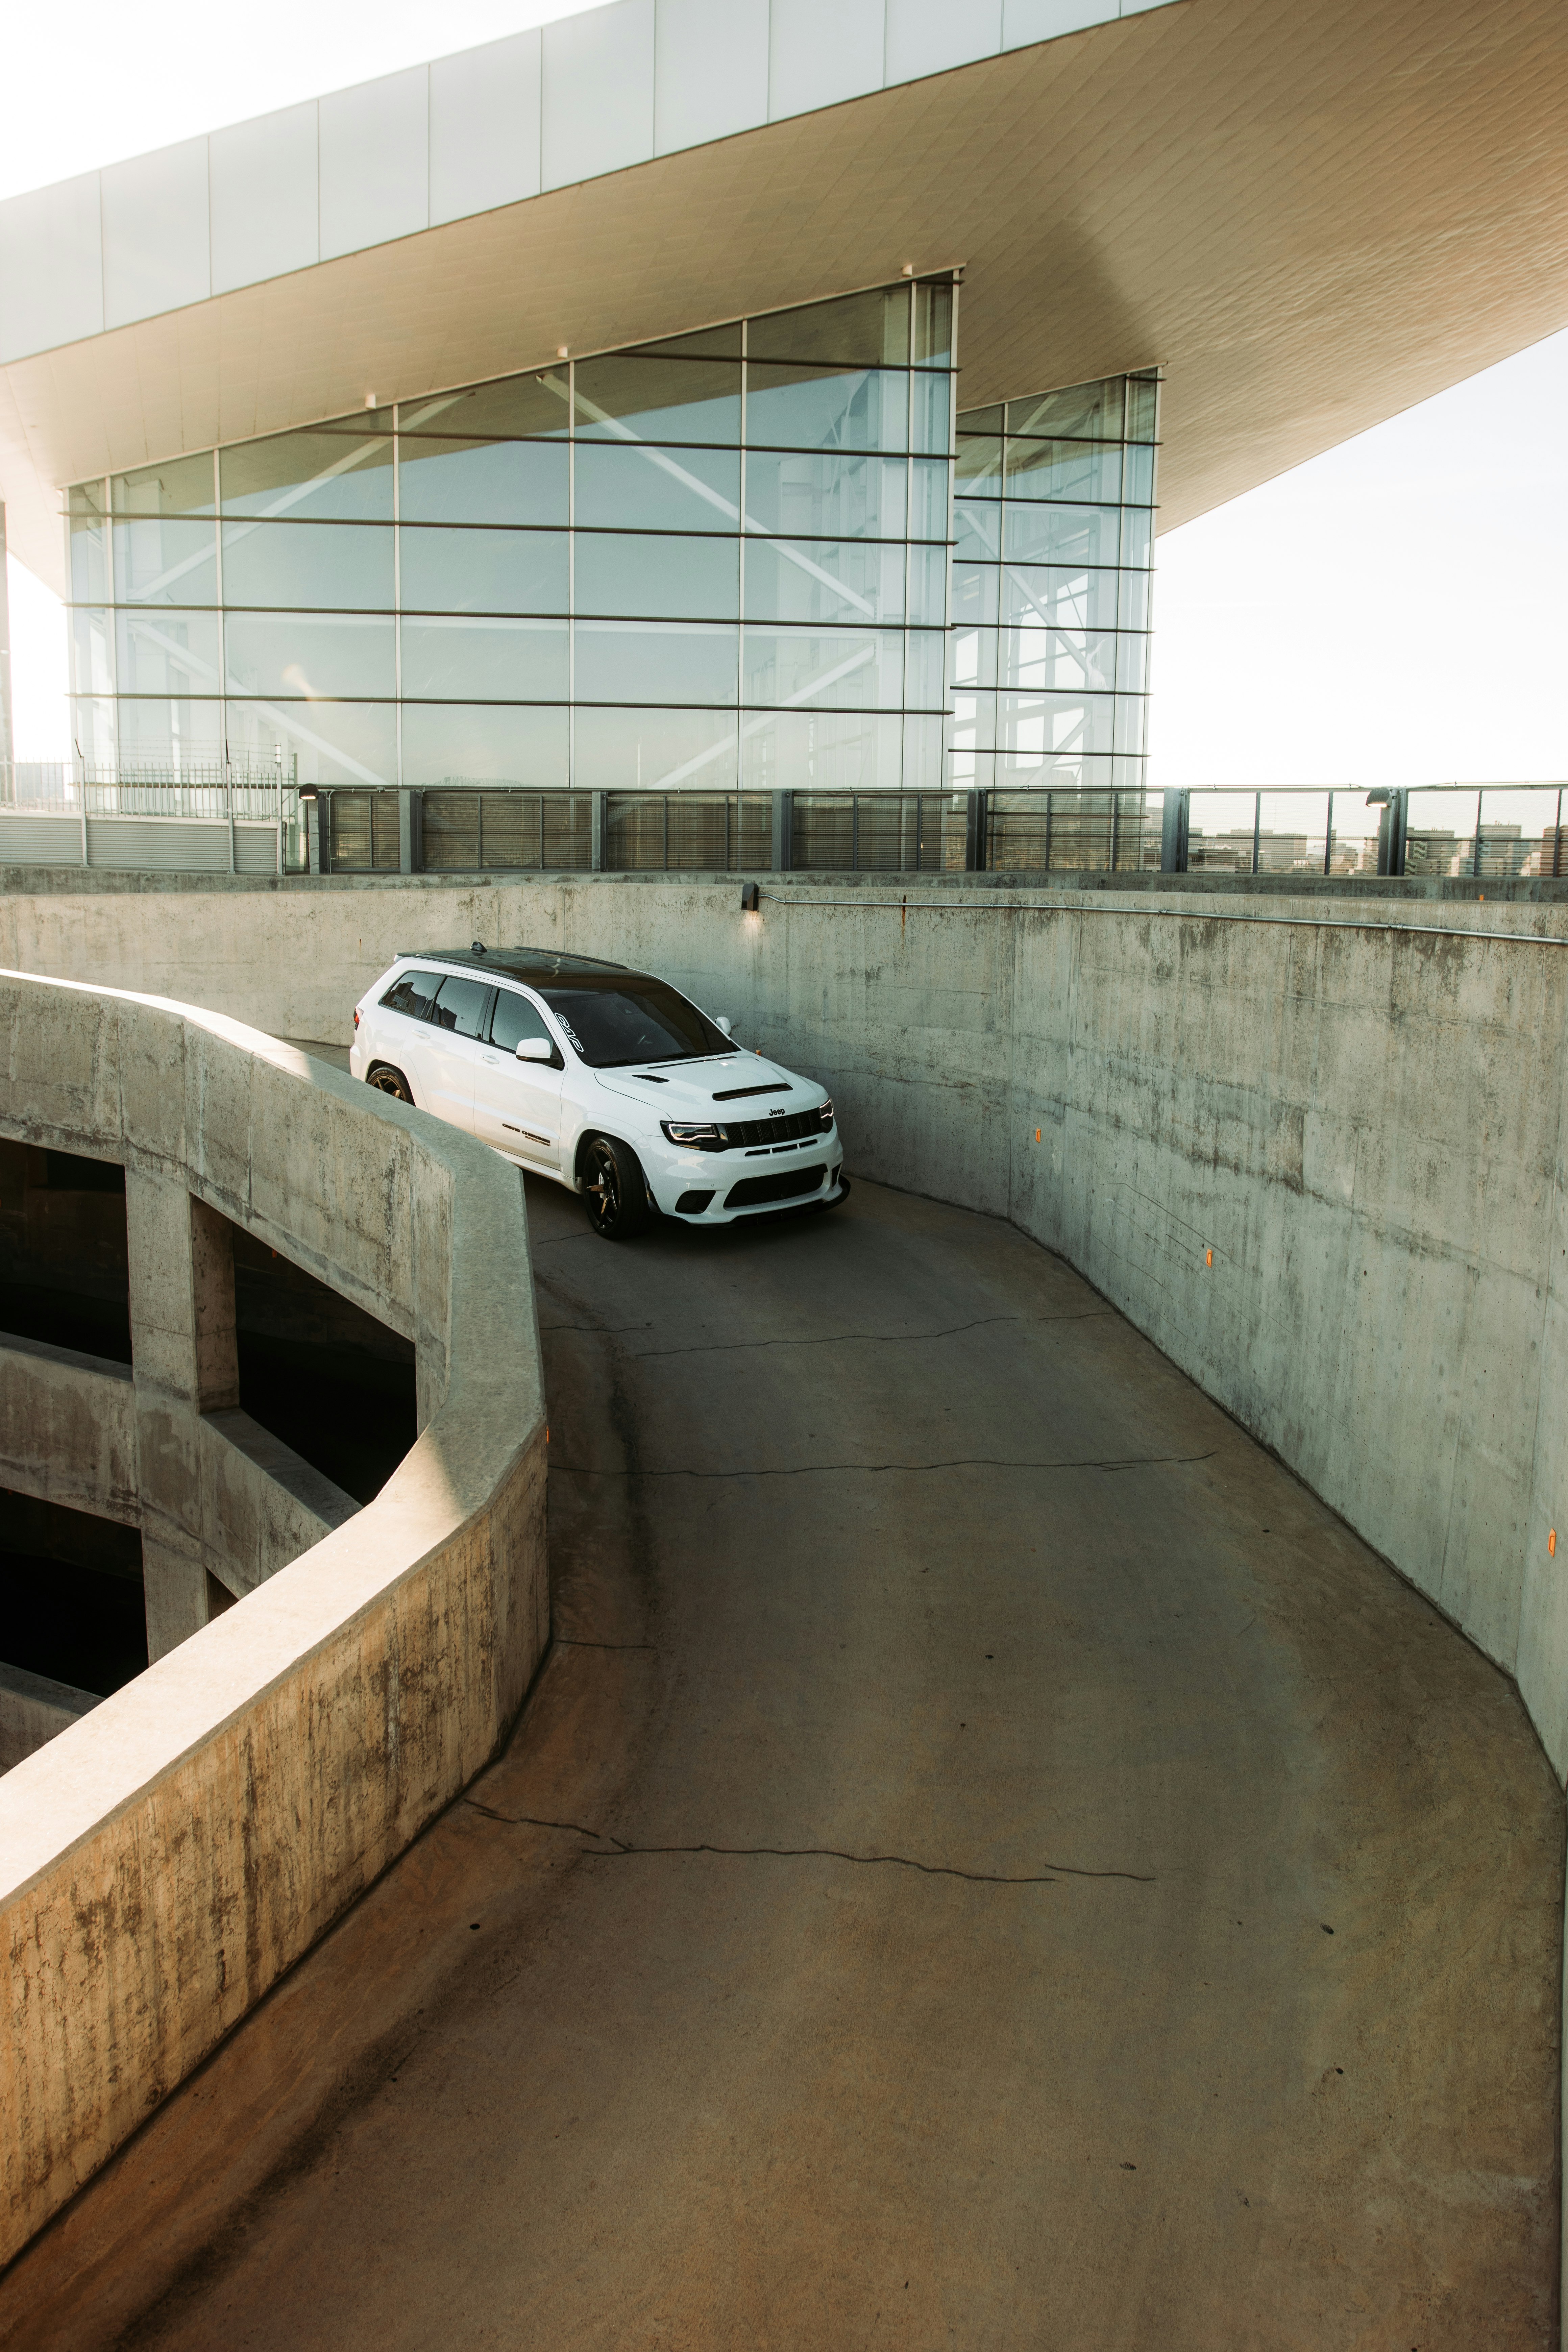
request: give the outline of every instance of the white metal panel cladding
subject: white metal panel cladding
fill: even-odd
[[[648,160],[653,152],[655,61],[655,0],[613,0],[613,5],[542,28],[542,177],[545,189],[569,184]]]
[[[885,78],[889,83],[916,79],[952,68],[996,53],[1002,41],[1002,0],[967,0],[963,7],[954,7],[949,0],[887,0]]]
[[[533,29],[438,61],[430,67],[430,177],[429,215],[432,225],[454,220],[536,194],[541,187],[541,35]]]
[[[318,108],[313,100],[213,133],[209,143],[213,292],[219,293],[314,265],[320,259]]]
[[[655,150],[668,154],[761,125],[768,121],[769,40],[769,0],[659,0],[656,56]]]
[[[0,362],[16,360],[221,293],[563,185],[1012,48],[1025,47],[1175,0],[1001,0],[952,8],[936,0],[611,0],[611,5],[542,29],[517,35],[0,203]],[[542,55],[542,85],[536,98],[531,77]],[[110,222],[108,257],[100,221]]]
[[[321,248],[322,259],[405,236],[429,226],[428,118],[428,69],[422,66],[340,92],[320,101]]]
[[[1101,0],[1004,0],[1003,50],[1058,37],[1104,21],[1119,12],[1101,4]]]
[[[105,328],[111,329],[205,299],[211,292],[207,163],[209,144],[204,136],[106,168],[101,174],[103,300]]]
[[[104,326],[100,173],[93,173],[0,203],[0,359],[16,359],[100,333]]]
[[[774,121],[847,100],[883,87],[885,65],[885,0],[771,0],[770,119]]]

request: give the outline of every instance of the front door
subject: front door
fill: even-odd
[[[563,1067],[516,1059],[516,1045],[524,1039],[542,1039],[552,1045],[557,1065],[562,1058],[535,1004],[519,991],[500,986],[497,992],[488,1039],[480,1045],[476,1070],[475,1129],[479,1138],[510,1157],[541,1168],[559,1168]]]

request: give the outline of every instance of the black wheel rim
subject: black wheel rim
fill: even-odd
[[[384,1091],[395,1099],[406,1100],[405,1089],[395,1076],[386,1072],[380,1072],[370,1082],[376,1090]]]
[[[594,1219],[600,1227],[610,1228],[617,1222],[620,1205],[619,1171],[613,1154],[601,1145],[595,1148],[590,1156],[590,1174],[586,1189]]]

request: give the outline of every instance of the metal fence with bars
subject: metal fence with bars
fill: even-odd
[[[501,786],[458,778],[418,790],[297,786],[272,768],[189,762],[180,772],[96,771],[20,763],[0,774],[0,863],[240,873],[862,871],[896,873],[1176,873],[1326,877],[1384,875],[1450,879],[1568,878],[1563,792],[1557,782],[1396,788],[1021,791],[1016,792],[615,793]]]
[[[272,763],[246,767],[218,760],[184,762],[176,774],[166,765],[100,769],[79,763],[15,762],[0,770],[0,864],[89,866],[133,870],[289,874],[309,871],[308,807],[292,775]]]

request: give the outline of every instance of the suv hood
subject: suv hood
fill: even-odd
[[[735,1057],[702,1061],[690,1066],[650,1064],[594,1073],[597,1083],[607,1091],[645,1105],[651,1119],[722,1120],[765,1118],[772,1109],[791,1112],[809,1110],[825,1098],[824,1087],[757,1054],[742,1052]],[[733,1096],[735,1089],[788,1085],[791,1092]],[[715,1090],[732,1098],[715,1103]],[[647,1068],[650,1076],[638,1078],[637,1068]],[[650,1083],[650,1077],[665,1079],[666,1084]]]

